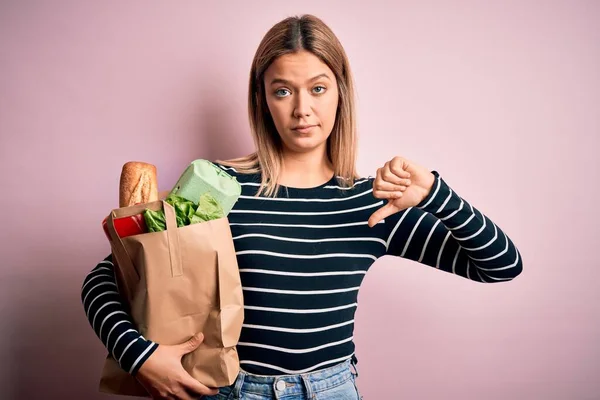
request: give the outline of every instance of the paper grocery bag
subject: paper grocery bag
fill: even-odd
[[[195,378],[208,387],[221,387],[231,385],[235,380],[239,371],[239,361],[236,346],[239,339],[244,316],[242,290],[239,271],[229,223],[226,217],[177,228],[173,206],[160,199],[154,202],[116,209],[112,211],[107,220],[118,288],[119,292],[127,304],[135,325],[143,336],[160,344],[180,344],[198,332],[204,333],[204,341],[197,350],[184,356],[182,362],[185,369]],[[121,368],[109,353],[100,379],[100,391],[107,393],[151,397],[137,380]],[[156,211],[164,209],[167,229],[161,232],[152,232],[119,238],[114,227],[115,219],[143,212],[147,208]]]

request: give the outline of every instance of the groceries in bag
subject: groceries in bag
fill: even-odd
[[[182,174],[165,200],[174,207],[177,213],[178,227],[224,217],[230,212],[241,193],[241,186],[236,179],[214,164],[207,160],[199,159],[193,161]],[[152,164],[141,162],[128,162],[123,166],[121,175],[119,193],[119,207],[127,207],[132,205],[149,203],[158,199],[158,189],[156,167]],[[115,222],[119,238],[142,233],[159,231],[165,229],[164,214],[160,211],[145,210],[142,214],[124,218]],[[107,237],[110,241],[105,219],[102,224]]]
[[[106,220],[106,227],[110,238],[119,290],[128,304],[135,326],[145,338],[164,344],[181,343],[198,332],[203,332],[205,339],[199,348],[182,359],[183,366],[193,377],[209,387],[227,386],[234,382],[239,370],[239,361],[236,348],[243,321],[243,299],[239,271],[227,215],[241,194],[241,187],[235,178],[208,161],[195,160],[183,173],[165,200],[131,205],[113,210]],[[137,380],[122,369],[109,353],[102,373],[100,388],[102,392],[126,395],[149,396]],[[116,233],[119,222],[129,219],[139,220],[141,215],[144,223],[143,232],[122,236]]]

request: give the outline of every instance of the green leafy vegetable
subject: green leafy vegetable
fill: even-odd
[[[166,222],[164,213],[162,210],[158,211],[155,211],[148,209],[144,213],[144,218],[149,232],[158,232],[166,230]]]
[[[221,205],[210,193],[206,192],[200,196],[198,204],[172,193],[164,200],[174,208],[176,216],[177,227],[180,227],[196,223],[204,222],[224,217],[225,213]],[[166,220],[163,210],[153,211],[147,208],[144,213],[144,217],[149,232],[158,232],[166,230]]]
[[[222,207],[214,197],[207,192],[201,195],[198,206],[194,214],[190,217],[191,223],[195,223],[207,221],[224,217],[225,216],[224,211]]]
[[[180,196],[172,194],[167,197],[165,201],[173,207],[175,211],[176,215],[177,226],[179,227],[191,224],[190,223],[190,219],[194,214],[196,206],[193,202],[186,199]]]

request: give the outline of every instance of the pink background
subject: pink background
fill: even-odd
[[[2,213],[0,281],[0,391],[3,399],[104,399],[96,390],[105,352],[86,320],[79,296],[83,277],[109,250],[99,222],[118,202],[118,179],[122,163],[136,158],[157,164],[161,190],[168,190],[185,166],[195,158],[235,157],[252,151],[246,115],[247,78],[251,60],[260,39],[273,24],[291,14],[314,13],[331,26],[346,48],[356,77],[360,131],[360,172],[365,176],[397,154],[439,171],[453,189],[491,217],[516,242],[524,259],[524,273],[510,284],[483,285],[398,258],[382,258],[368,274],[360,293],[356,332],[361,388],[366,399],[599,399],[600,371],[599,225],[597,216],[600,113],[600,1],[495,1],[395,2],[304,1],[302,6],[279,2],[157,2],[3,1],[0,6],[0,199]]]

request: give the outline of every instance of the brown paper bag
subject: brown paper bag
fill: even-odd
[[[174,208],[163,200],[153,202],[113,210],[107,219],[119,292],[126,301],[136,327],[145,338],[161,344],[175,344],[182,343],[198,332],[203,332],[204,340],[199,348],[181,359],[183,366],[194,378],[209,387],[221,387],[231,385],[235,380],[239,371],[239,361],[236,349],[243,321],[243,298],[239,271],[229,223],[227,217],[177,228]],[[149,233],[119,238],[114,227],[114,219],[142,213],[146,208],[156,210],[164,209],[167,227],[166,231]],[[148,393],[135,378],[121,368],[109,353],[106,359],[100,382],[100,391],[107,393],[149,397]]]

